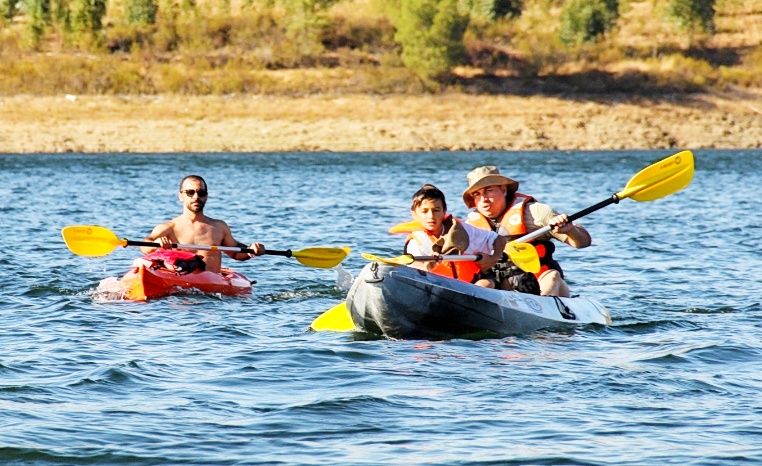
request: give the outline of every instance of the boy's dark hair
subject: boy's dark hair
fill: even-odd
[[[435,186],[431,184],[425,184],[413,195],[412,199],[411,210],[415,210],[425,200],[440,200],[445,212],[447,211],[447,207],[444,193]]]
[[[182,190],[182,188],[184,181],[189,180],[189,179],[199,181],[203,183],[204,187],[204,189],[208,191],[208,186],[206,182],[201,176],[197,175],[188,175],[181,179],[180,183],[179,184],[179,190]]]

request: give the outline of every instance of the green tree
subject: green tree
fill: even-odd
[[[36,47],[39,43],[45,31],[46,26],[50,25],[50,11],[51,9],[50,0],[23,0],[22,7],[28,19],[27,23],[32,44]]]
[[[402,62],[426,82],[442,81],[449,76],[453,66],[462,60],[465,51],[463,37],[469,21],[469,16],[458,11],[458,0],[399,0],[399,13],[393,16],[396,29],[395,40],[402,48]]]
[[[523,7],[523,0],[468,0],[470,11],[473,15],[493,20],[505,17],[515,17],[520,15]]]
[[[94,34],[102,29],[102,20],[106,10],[106,0],[73,0],[71,3],[71,17],[72,29],[76,32]]]
[[[0,0],[0,24],[4,21],[8,21],[12,20],[16,13],[17,9],[17,0]]]
[[[595,40],[613,27],[619,15],[618,10],[618,0],[571,0],[565,4],[561,13],[559,35],[560,39],[567,45],[579,44]]]
[[[677,23],[682,28],[686,30],[699,30],[709,33],[713,33],[715,29],[714,17],[715,15],[715,0],[670,0],[667,9],[667,15]]]
[[[279,3],[283,4],[289,13],[289,22],[286,26],[286,31],[289,38],[297,48],[301,54],[307,55],[320,52],[322,49],[322,45],[319,40],[321,32],[326,24],[325,11],[339,0],[281,0]]]
[[[132,24],[137,24],[146,25],[155,23],[158,10],[158,5],[156,0],[128,0],[126,7],[126,11],[127,21]]]

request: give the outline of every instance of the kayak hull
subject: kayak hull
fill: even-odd
[[[610,325],[610,313],[598,302],[585,298],[563,298],[532,295],[518,292],[489,289],[407,267],[393,267],[373,262],[365,266],[353,284],[347,296],[347,307],[355,324],[360,330],[393,338],[412,338],[435,339],[483,335],[503,336],[528,333],[539,329],[557,327],[571,327],[589,324]]]
[[[199,271],[183,274],[161,268],[153,268],[151,262],[138,257],[134,262],[132,269],[125,274],[119,282],[123,293],[123,299],[134,301],[144,301],[192,291],[197,291],[205,293],[238,296],[251,294],[252,284],[244,275],[228,269],[223,269],[221,273]]]

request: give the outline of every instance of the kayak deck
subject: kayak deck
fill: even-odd
[[[133,268],[125,274],[120,281],[124,299],[134,301],[146,301],[184,292],[192,291],[233,296],[241,296],[250,294],[252,287],[252,282],[243,275],[230,269],[224,269],[219,273],[199,271],[183,274],[165,269],[152,267],[152,262],[139,258],[133,262]]]

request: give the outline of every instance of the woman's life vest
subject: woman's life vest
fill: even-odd
[[[453,231],[460,220],[448,214],[443,223],[443,234],[439,237],[431,235],[417,222],[409,222],[392,227],[389,231],[396,233],[408,233],[405,244],[405,251],[407,250],[407,246],[411,241],[415,241],[421,250],[441,254],[460,254],[467,249],[468,244],[462,244],[462,240],[450,241]],[[480,277],[481,269],[475,261],[442,261],[436,263],[430,272],[438,275],[456,279],[470,283],[476,282]]]
[[[525,209],[529,203],[536,200],[531,196],[516,192],[509,206],[497,222],[491,221],[477,211],[470,212],[465,222],[482,229],[495,231],[508,237],[510,242],[526,234],[528,230],[524,220]],[[555,245],[549,240],[533,240],[531,242],[536,248],[540,261],[541,267],[539,272],[534,275],[538,277],[547,270],[552,269],[558,270],[563,278],[563,271],[557,261],[551,256],[555,250]]]

